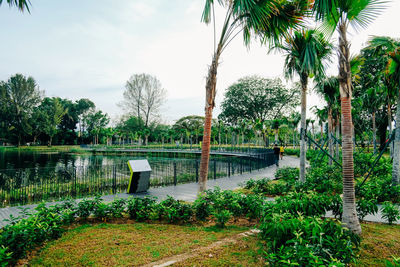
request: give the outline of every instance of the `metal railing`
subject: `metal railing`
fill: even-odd
[[[116,164],[112,165],[98,165],[45,168],[6,169],[0,170],[0,199],[2,207],[13,205],[20,205],[42,201],[57,200],[70,197],[75,198],[81,198],[87,196],[113,194],[125,192],[128,186],[130,174],[127,164]],[[172,159],[170,160],[150,160],[149,162],[152,169],[150,180],[150,187],[156,187],[193,182],[198,182],[199,177],[200,159]],[[272,151],[267,151],[264,153],[253,154],[239,157],[234,156],[211,158],[209,165],[208,179],[213,179],[251,172],[274,164],[274,160]]]

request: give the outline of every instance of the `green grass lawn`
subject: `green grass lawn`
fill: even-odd
[[[29,262],[29,266],[136,266],[146,264],[195,250],[194,256],[177,263],[172,266],[265,266],[262,245],[257,236],[241,236],[237,234],[248,231],[248,227],[231,225],[224,229],[210,227],[189,225],[185,226],[162,224],[135,223],[129,224],[103,224],[91,225],[87,224],[78,226],[68,231],[59,239],[48,243]],[[371,223],[362,223],[363,239],[357,263],[352,266],[385,266],[385,261],[390,260],[394,257],[400,257],[400,225],[391,225]],[[222,239],[231,237],[237,241],[233,243],[228,243],[209,249],[208,246]]]
[[[191,225],[187,226],[160,224],[132,223],[134,224],[115,224],[81,225],[65,233],[60,239],[50,242],[43,248],[39,254],[30,261],[29,265],[34,266],[135,266],[144,264],[159,260],[170,256],[184,253],[196,248],[206,246],[219,240],[248,230],[248,227],[236,226],[230,226],[225,229],[220,229],[213,227],[195,226]]]

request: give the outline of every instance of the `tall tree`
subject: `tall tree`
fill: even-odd
[[[339,111],[339,82],[336,77],[318,77],[317,82],[315,88],[318,93],[324,98],[327,103],[328,135],[328,140],[329,154],[333,156],[333,139],[332,137],[333,133],[334,119],[338,117]],[[333,159],[329,158],[329,165],[332,165],[332,160]]]
[[[262,123],[267,120],[272,120],[284,115],[288,115],[293,112],[295,107],[298,106],[300,98],[300,90],[296,85],[291,88],[289,88],[283,84],[281,80],[277,78],[273,79],[262,78],[257,76],[249,76],[240,79],[235,83],[227,88],[224,94],[224,98],[221,107],[222,110],[219,116],[219,118],[229,123],[235,123],[239,119],[251,120],[254,124],[258,119]]]
[[[148,127],[149,123],[158,118],[160,114],[160,107],[164,104],[166,97],[166,91],[162,88],[161,83],[156,77],[148,74],[135,74],[130,77],[125,86],[125,90],[123,94],[124,99],[121,104],[124,110],[128,112],[131,115],[138,117],[139,121],[143,120],[145,124],[145,127]]]
[[[42,94],[37,85],[35,80],[31,77],[26,77],[21,74],[17,74],[9,78],[7,82],[0,82],[0,87],[1,95],[0,104],[7,113],[8,114],[6,127],[9,131],[9,136],[13,139],[11,141],[21,145],[23,141],[25,141],[26,137],[31,134],[32,128],[29,122],[29,120],[36,106],[40,103]]]
[[[380,7],[383,1],[379,0],[314,0],[313,11],[316,16],[316,19],[324,22],[325,26],[330,27],[332,31],[337,30],[339,34],[338,56],[339,72],[338,76],[340,85],[341,107],[342,117],[341,121],[342,137],[342,155],[343,177],[343,209],[342,220],[343,224],[356,234],[361,234],[361,227],[357,215],[355,201],[354,178],[353,142],[351,106],[352,88],[350,62],[350,44],[347,38],[347,31],[350,24],[356,27],[366,27],[376,16],[379,12]]]
[[[314,75],[321,76],[324,71],[323,61],[328,59],[330,55],[332,46],[324,37],[323,34],[315,30],[309,29],[302,29],[304,30],[294,32],[293,36],[290,36],[283,45],[278,45],[272,48],[281,50],[286,54],[285,65],[285,74],[288,78],[292,78],[296,74],[300,77],[301,89],[301,118],[300,141],[300,181],[304,182],[305,180],[306,140],[305,142],[306,130],[306,113],[307,101],[306,101],[308,81],[309,77]]]
[[[46,97],[42,102],[40,106],[39,105],[39,109],[41,109],[45,115],[45,120],[46,122],[43,128],[43,133],[45,133],[49,138],[48,145],[51,146],[52,144],[53,138],[57,131],[57,126],[61,123],[62,117],[66,114],[68,110],[65,109],[57,98],[48,98]]]
[[[396,125],[394,145],[393,162],[392,179],[392,183],[396,185],[400,184],[400,110],[399,106],[400,100],[400,41],[387,37],[376,37],[370,40],[370,45],[379,51],[383,50],[385,51],[385,55],[388,59],[386,70],[387,81],[391,81],[397,88],[397,97],[396,120]]]
[[[215,27],[214,28],[214,48],[211,65],[209,67],[206,82],[205,116],[199,182],[199,192],[205,191],[208,171],[211,131],[212,111],[215,106],[216,86],[217,71],[221,55],[225,49],[236,36],[242,31],[245,44],[249,44],[253,34],[261,34],[264,40],[277,40],[290,29],[297,26],[308,6],[308,1],[302,0],[272,0],[268,1],[262,0],[257,1],[251,0],[218,0],[217,3],[226,9],[226,13],[221,32],[217,43]],[[202,16],[202,21],[208,24],[213,20],[215,25],[214,0],[205,0],[205,5]]]

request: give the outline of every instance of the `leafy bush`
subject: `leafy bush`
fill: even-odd
[[[169,196],[168,196],[166,200],[165,200],[160,203],[161,211],[162,215],[168,222],[173,223],[180,221],[187,222],[191,220],[194,212],[192,207],[190,204],[186,204]]]
[[[267,253],[266,257],[268,262],[271,266],[293,265],[308,266],[322,265],[326,266],[331,264],[332,262],[349,263],[354,261],[356,255],[356,251],[360,241],[358,237],[343,227],[337,222],[330,219],[323,219],[316,217],[293,216],[287,212],[282,214],[275,214],[264,218],[260,226],[261,234],[262,239],[266,241]]]
[[[281,179],[287,182],[294,183],[299,177],[299,168],[287,167],[283,167],[285,168],[280,168],[276,171],[275,176],[276,179]]]
[[[84,199],[78,203],[77,209],[76,211],[76,215],[82,219],[87,219],[94,211],[95,206],[99,203],[100,199],[101,198],[97,197],[94,199]]]
[[[242,214],[251,220],[254,219],[259,218],[262,212],[262,208],[264,200],[264,198],[259,195],[253,194],[248,195],[244,196],[239,200],[239,204],[242,208]]]
[[[397,205],[394,204],[388,201],[385,201],[381,207],[382,217],[383,218],[387,220],[389,224],[393,224],[391,223],[395,222],[400,219],[400,211]]]
[[[212,205],[212,201],[210,197],[207,193],[207,190],[206,192],[198,196],[196,200],[194,201],[193,206],[197,220],[202,221],[206,221],[208,217],[212,214],[213,210]]]
[[[109,212],[111,213],[110,215],[115,218],[119,218],[123,217],[123,214],[125,210],[125,206],[127,201],[124,199],[114,199],[109,205]]]
[[[232,216],[232,213],[228,210],[215,210],[213,214],[215,219],[216,219],[217,224],[217,227],[224,228],[226,223],[227,223]]]
[[[363,198],[358,200],[357,199],[356,206],[357,213],[359,220],[363,221],[362,220],[369,214],[375,214],[378,212],[378,208],[377,201],[374,199],[366,199]]]
[[[0,249],[0,266],[2,267],[4,267],[10,264],[8,264],[12,259],[12,252],[9,252],[9,249],[7,247],[1,246]]]
[[[131,218],[136,220],[137,221],[144,221],[150,219],[150,213],[151,215],[153,209],[156,209],[157,204],[156,202],[156,198],[152,197],[147,197],[147,196],[143,198],[130,198],[127,202],[127,211],[130,217]]]
[[[332,200],[332,196],[324,194],[319,194],[311,191],[306,193],[293,192],[281,197],[275,198],[277,204],[270,206],[269,214],[278,213],[288,213],[294,215],[302,214],[306,216],[314,216],[318,215],[320,216],[324,215],[329,208],[330,204]]]
[[[8,248],[2,252],[2,257],[6,256],[10,253],[12,253],[11,263],[24,256],[27,250],[31,249],[47,240],[51,240],[60,237],[63,231],[61,217],[56,213],[51,211],[42,203],[36,207],[37,213],[25,219],[22,219],[15,223],[4,226],[1,233],[0,239],[0,243],[3,248]]]
[[[263,178],[265,179],[256,180],[252,180],[252,179],[246,182],[245,187],[245,188],[250,190],[257,194],[276,195],[280,195],[284,194],[288,192],[292,189],[292,185],[283,181],[273,181],[267,178]]]

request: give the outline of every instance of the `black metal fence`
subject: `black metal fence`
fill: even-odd
[[[57,200],[69,197],[76,198],[88,196],[120,193],[125,192],[128,186],[130,174],[127,164],[117,164],[115,165],[85,166],[46,168],[6,169],[0,170],[0,196],[1,206],[19,205],[37,202],[44,200]],[[199,175],[200,159],[170,159],[172,160],[149,161],[152,171],[150,181],[150,187],[157,187],[198,181]],[[273,153],[269,151],[262,153],[254,153],[250,155],[239,157],[234,156],[213,158],[210,160],[209,167],[208,179],[215,179],[243,173],[250,173],[255,170],[267,167],[274,163]]]

